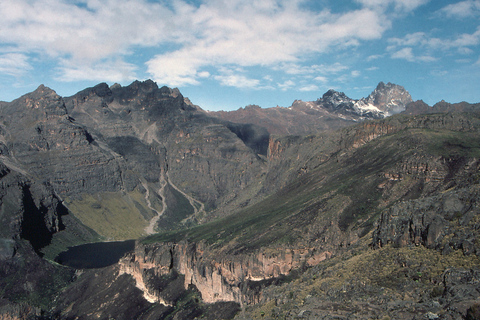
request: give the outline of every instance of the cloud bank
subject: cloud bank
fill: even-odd
[[[0,2],[0,42],[16,52],[7,52],[0,56],[0,69],[9,74],[18,74],[31,68],[32,59],[55,59],[57,80],[66,81],[94,79],[118,81],[136,78],[138,68],[145,68],[147,73],[157,82],[173,86],[196,85],[203,79],[210,76],[225,86],[257,86],[257,81],[241,75],[235,75],[223,72],[230,66],[250,67],[257,66],[273,68],[285,64],[293,65],[306,59],[313,54],[320,54],[341,48],[358,46],[362,42],[380,38],[391,25],[387,4],[399,10],[411,10],[425,2],[421,0],[389,1],[361,0],[356,7],[342,13],[333,13],[326,9],[316,11],[307,9],[309,2],[298,0],[207,0],[196,2],[176,0],[167,3],[143,0],[18,0]],[[133,65],[129,60],[143,51],[149,55],[140,66]]]
[[[189,0],[156,1],[152,0],[18,0],[0,2],[0,72],[17,78],[34,69],[33,64],[45,61],[52,65],[55,78],[63,82],[91,80],[119,82],[132,80],[146,75],[162,85],[175,86],[199,85],[208,80],[223,86],[254,89],[277,89],[285,91],[298,86],[302,91],[315,90],[327,84],[333,75],[338,82],[361,76],[360,70],[352,70],[343,62],[320,63],[318,57],[353,51],[364,44],[381,39],[399,17],[410,14],[430,0],[352,0],[339,11],[328,7],[318,8],[314,0]],[[384,52],[368,56],[365,60],[371,61],[387,57],[415,62],[435,62],[442,51],[455,50],[464,55],[473,53],[473,48],[480,44],[480,26],[475,32],[461,34],[448,38],[435,37],[424,30],[388,39]],[[437,14],[449,18],[477,17],[480,12],[480,0],[466,0],[443,7]],[[261,68],[265,72],[261,75],[245,71]],[[269,74],[281,73],[283,77],[273,79]]]

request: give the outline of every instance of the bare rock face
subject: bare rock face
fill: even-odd
[[[68,115],[63,99],[56,94],[53,90],[40,86],[37,90],[18,99],[8,104],[1,109],[0,114],[2,121],[2,141],[5,145],[3,154],[8,164],[22,172],[31,174],[51,183],[61,196],[74,196],[82,193],[114,190],[124,186],[118,168],[122,163],[112,155],[93,143],[93,139],[84,127],[78,124]]]
[[[41,307],[46,306],[57,290],[71,279],[72,271],[51,264],[42,258],[42,249],[50,243],[54,235],[65,229],[65,224],[69,224],[68,212],[54,192],[51,186],[32,181],[20,173],[0,163],[0,286],[2,290],[2,297],[0,301],[0,318],[13,319],[26,319],[41,315]]]
[[[51,186],[42,185],[31,181],[17,172],[11,170],[0,163],[2,173],[0,179],[1,184],[0,189],[0,219],[2,227],[0,229],[0,237],[3,239],[1,252],[0,256],[6,259],[12,258],[16,252],[16,241],[20,239],[28,240],[35,251],[39,254],[39,250],[49,244],[54,234],[65,228],[61,218],[68,213],[66,209],[61,202],[56,196]]]
[[[99,142],[103,140],[109,148],[126,160],[126,166],[131,170],[139,172],[150,182],[162,184],[161,172],[164,172],[170,183],[187,193],[210,208],[214,208],[222,203],[232,201],[232,194],[239,194],[261,174],[263,165],[257,153],[265,152],[269,137],[262,133],[258,133],[250,126],[222,122],[210,117],[187,101],[178,90],[165,87],[160,88],[152,80],[142,82],[137,81],[126,87],[117,85],[110,88],[104,83],[78,93],[66,99],[66,107],[70,115],[87,128]]]
[[[447,252],[460,249],[467,255],[474,254],[480,254],[480,249],[475,240],[478,235],[470,230],[478,230],[479,224],[477,217],[480,212],[478,201],[480,195],[478,186],[470,188],[448,192],[435,196],[399,203],[385,211],[380,218],[373,236],[373,244],[380,247],[390,243],[398,247],[413,245],[422,245],[428,248],[440,250]]]
[[[388,116],[399,113],[405,110],[406,106],[413,101],[409,93],[403,87],[389,82],[387,84],[380,82],[374,91],[366,98],[361,99],[358,103],[357,109],[361,109],[368,108],[368,106],[373,106],[377,108],[384,116]]]
[[[156,279],[177,272],[184,276],[184,286],[186,290],[192,284],[200,293],[203,300],[208,303],[227,301],[250,304],[260,301],[261,293],[254,290],[256,283],[260,283],[287,275],[294,270],[316,265],[332,255],[326,251],[321,252],[315,249],[293,249],[261,250],[255,253],[248,254],[226,255],[210,249],[203,243],[189,243],[182,241],[178,243],[165,243],[161,245],[147,245],[137,244],[135,251],[120,261],[120,272],[132,275],[137,285],[149,300],[167,304],[172,304],[162,293],[162,286],[156,286]]]
[[[85,212],[92,203],[104,195],[125,199],[135,212],[137,223],[135,236],[141,235],[143,226],[152,232],[157,225],[148,226],[150,219],[161,212],[165,213],[163,221],[157,221],[167,229],[176,227],[179,222],[190,217],[191,221],[211,219],[206,213],[229,204],[243,202],[257,191],[255,182],[264,172],[264,162],[259,154],[266,153],[269,134],[254,126],[229,123],[210,117],[183,97],[178,90],[165,87],[160,88],[152,81],[136,82],[126,87],[115,85],[111,87],[103,83],[84,90],[71,97],[63,98],[50,89],[41,85],[37,90],[9,103],[2,104],[0,111],[0,151],[3,163],[25,175],[29,175],[52,186],[59,198],[66,200],[76,213]],[[92,204],[107,215],[116,210],[115,205],[104,203]],[[84,221],[94,221],[87,214]],[[227,213],[219,209],[219,215]]]

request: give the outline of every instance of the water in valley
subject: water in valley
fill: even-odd
[[[128,241],[105,242],[93,243],[70,247],[68,250],[61,253],[54,260],[59,263],[73,268],[80,269],[103,268],[117,263],[122,256],[129,252],[133,251],[135,246],[135,240],[126,240]]]

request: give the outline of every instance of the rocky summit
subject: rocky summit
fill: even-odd
[[[349,98],[345,93],[336,91],[332,89],[327,91],[323,96],[315,101],[307,101],[297,100],[288,108],[279,107],[263,109],[257,106],[248,106],[235,111],[226,112],[222,111],[208,113],[222,119],[242,123],[253,123],[264,127],[272,134],[279,134],[302,135],[315,134],[352,125],[356,122],[371,119],[379,119],[405,111],[406,107],[413,101],[409,93],[401,86],[390,83],[385,84],[381,81],[377,87],[368,97],[357,100]]]
[[[416,100],[400,85],[380,83],[368,97],[356,100],[331,89],[315,101],[295,100],[290,107],[262,108],[253,105],[231,112],[206,112],[175,89],[157,86],[152,80],[122,86],[102,83],[65,98],[44,86],[13,101],[0,103],[0,319],[412,319],[480,319],[480,104],[438,102],[432,107]],[[99,267],[98,254],[108,255],[109,250],[118,257]],[[118,249],[115,241],[134,240],[134,249]]]

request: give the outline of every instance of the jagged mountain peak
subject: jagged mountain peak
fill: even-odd
[[[315,102],[320,106],[336,113],[352,115],[362,118],[381,118],[404,111],[407,104],[413,101],[409,93],[401,86],[388,82],[387,84],[380,82],[368,97],[357,100],[349,98],[345,93],[330,89],[319,99]]]
[[[9,103],[4,103],[4,114],[6,114],[22,118],[45,119],[51,116],[64,116],[67,112],[63,98],[50,88],[42,84],[37,89],[18,98]],[[25,107],[33,112],[25,112]]]
[[[358,104],[358,108],[362,108],[374,106],[375,107],[386,116],[392,115],[404,111],[407,104],[413,102],[412,97],[404,87],[388,82],[386,85],[384,82],[380,82],[377,86],[375,90],[366,98],[361,99]]]
[[[52,95],[58,96],[56,92],[52,89],[48,87],[43,84],[42,84],[38,86],[36,90],[35,90],[30,94],[33,94],[41,96],[47,96],[45,95],[54,96]]]
[[[329,89],[322,97],[322,98],[335,97],[348,98],[344,92],[340,92],[333,89]]]
[[[182,95],[181,94],[178,88],[170,88],[166,86],[158,87],[157,83],[150,79],[146,79],[148,80],[142,81],[136,80],[129,85],[124,87],[120,85],[110,88],[114,91],[118,90],[121,91],[128,91],[133,94],[137,94],[139,95],[143,93],[145,94],[152,93],[159,94],[162,96],[170,96],[175,98]]]
[[[319,99],[317,99],[316,103],[321,106],[330,110],[334,110],[336,111],[340,109],[347,110],[345,109],[350,109],[355,101],[347,96],[345,93],[336,91],[337,90],[330,89]]]

